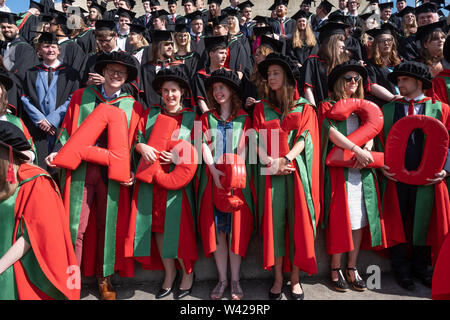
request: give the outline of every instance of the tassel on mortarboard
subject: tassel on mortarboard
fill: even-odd
[[[16,182],[14,169],[13,164],[13,153],[12,148],[13,147],[9,146],[9,158],[8,171],[6,181],[12,184],[15,184]]]

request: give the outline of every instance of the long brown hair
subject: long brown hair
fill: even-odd
[[[338,53],[339,49],[337,45],[338,41],[345,41],[345,36],[341,34],[333,34],[328,39],[321,43],[317,55],[323,59],[324,59],[327,66],[329,72],[336,66],[345,62],[349,60],[349,58],[344,49],[344,53]]]
[[[294,32],[292,39],[292,47],[295,48],[301,48],[305,45],[304,44],[308,47],[314,47],[317,43],[316,38],[314,35],[312,28],[311,28],[309,23],[307,21],[306,25],[306,29],[304,31],[300,31],[297,26]]]
[[[433,60],[438,60],[440,61],[443,57],[443,52],[441,52],[439,56],[435,57],[430,54],[429,50],[425,48],[423,44],[436,40],[441,38],[442,34],[445,38],[445,33],[439,30],[436,30],[426,36],[422,42],[421,50],[421,54],[424,59],[424,63],[429,66],[433,65]]]
[[[152,54],[151,59],[151,63],[157,63],[158,60],[165,60],[161,53],[162,52],[162,48],[165,44],[168,41],[160,41],[155,45],[154,43],[152,44],[151,53]],[[169,58],[172,60],[174,59],[173,54],[172,57]]]
[[[225,83],[221,82],[224,86],[226,86],[231,93],[231,109],[230,118],[231,118],[235,117],[237,113],[242,106],[242,101],[238,94],[238,93]],[[220,105],[215,99],[213,95],[213,85],[211,85],[207,92],[208,105],[211,111],[216,111],[221,117],[221,109]]]
[[[9,104],[8,101],[8,94],[6,89],[3,84],[0,83],[0,88],[2,92],[0,96],[0,116],[3,116],[7,112]]]
[[[275,91],[268,86],[268,101],[273,105],[278,107],[284,116],[287,115],[291,108],[293,107],[295,90],[295,83],[289,80],[286,73],[283,68],[284,76],[284,84],[282,88],[280,101]]]
[[[371,55],[375,64],[381,67],[386,65],[385,64],[384,60],[381,56],[377,39],[379,37],[376,37],[372,46],[372,48]],[[388,58],[389,63],[387,64],[390,66],[395,66],[401,63],[401,60],[398,55],[397,50],[397,46],[396,41],[394,36],[393,35],[393,40],[391,52],[389,57]]]
[[[343,75],[338,78],[333,87],[333,92],[330,93],[330,98],[335,101],[338,101],[342,99],[351,98],[364,99],[364,91],[361,74],[359,79],[358,81],[358,85],[357,89],[354,94],[353,94],[349,97],[346,95],[345,90],[345,85],[346,83],[344,79]]]
[[[5,200],[12,196],[16,190],[18,186],[18,180],[16,175],[16,183],[12,184],[6,181],[8,173],[9,165],[9,151],[1,146],[0,151],[0,202]],[[13,166],[15,175],[19,167],[20,162],[14,155],[12,164]]]
[[[267,97],[268,95],[268,87],[267,80],[263,78],[258,69],[258,65],[255,63],[253,67],[252,73],[250,77],[250,81],[254,84],[257,89],[258,97]],[[267,57],[271,52],[272,54],[273,50],[265,46],[261,46],[257,48],[264,57]]]

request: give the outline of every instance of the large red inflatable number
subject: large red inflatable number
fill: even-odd
[[[435,177],[435,174],[441,171],[445,163],[448,150],[449,138],[448,132],[444,125],[438,120],[429,116],[419,115],[405,117],[397,121],[392,127],[386,140],[385,155],[385,163],[390,168],[390,172],[396,173],[395,178],[401,182],[413,185],[423,185],[429,183],[426,179]],[[404,166],[407,144],[412,131],[420,128],[426,136],[422,159],[420,164],[417,170],[409,171]]]
[[[101,165],[108,166],[108,175],[110,179],[122,182],[128,182],[130,179],[130,149],[128,141],[128,127],[126,115],[124,111],[116,107],[105,104],[99,104],[89,116],[83,121],[81,125],[72,135],[58,153],[51,164],[74,171],[80,165],[81,161],[93,162]],[[108,141],[108,145],[107,149],[94,146],[97,140],[105,129],[107,127]]]
[[[198,154],[195,148],[189,142],[182,140],[171,140],[173,133],[177,126],[177,120],[165,115],[159,114],[154,125],[147,144],[159,151],[171,151],[176,155],[177,159],[175,169],[168,173],[164,172],[161,166],[159,159],[151,164],[141,161],[136,174],[136,179],[149,183],[155,182],[164,188],[170,190],[177,190],[183,188],[191,181],[195,174],[198,162]]]
[[[357,114],[361,120],[361,126],[347,137],[352,142],[359,146],[363,145],[373,138],[382,130],[384,121],[382,112],[376,104],[367,100],[359,99],[342,99],[334,104],[330,111],[327,114],[327,118],[342,121],[346,120],[353,112]],[[356,160],[354,158],[354,153],[349,150],[344,150],[336,146],[330,151],[326,159],[326,165],[338,167],[353,167]],[[367,167],[376,168],[383,167],[384,163],[384,155],[380,152],[371,152],[374,162]]]
[[[233,194],[233,190],[245,188],[246,184],[246,169],[244,160],[239,155],[226,153],[221,157],[216,165],[216,168],[225,174],[220,179],[223,189],[216,188],[215,186],[213,196],[214,204],[219,211],[232,213],[240,209],[244,203],[239,197]]]

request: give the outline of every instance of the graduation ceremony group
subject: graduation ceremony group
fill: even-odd
[[[266,300],[280,300],[285,295],[288,300],[304,300],[303,276],[318,274],[317,234],[324,233],[327,276],[316,280],[339,293],[371,290],[363,270],[358,269],[359,250],[369,250],[386,260],[398,291],[414,294],[422,286],[430,288],[430,299],[450,299],[450,167],[449,144],[450,118],[450,5],[444,0],[405,1],[309,0],[240,1],[236,0],[61,0],[23,0],[29,8],[26,12],[11,12],[7,0],[0,0],[0,300],[79,300],[83,281],[92,280],[100,300],[118,300],[116,280],[132,281],[137,269],[163,271],[154,299],[189,299],[196,284],[196,263],[200,258],[208,261],[217,276],[209,294],[210,300],[246,300],[246,285],[242,286],[242,269],[252,241],[259,241],[260,268],[271,272]]]

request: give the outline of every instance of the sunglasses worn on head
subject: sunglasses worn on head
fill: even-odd
[[[344,80],[347,82],[351,82],[353,80],[355,82],[357,82],[362,78],[358,75],[354,77],[350,76],[343,76]]]

